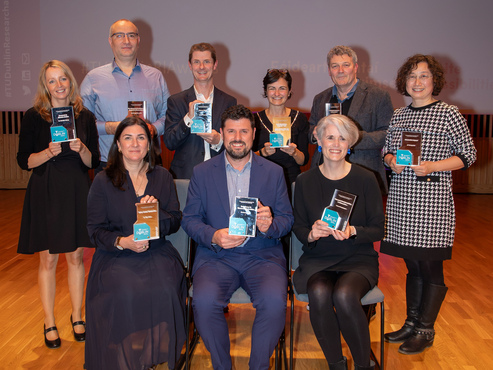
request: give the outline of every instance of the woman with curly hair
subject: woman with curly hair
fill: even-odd
[[[451,258],[455,227],[455,210],[452,189],[452,170],[467,169],[476,161],[476,150],[464,118],[456,107],[436,99],[445,84],[443,68],[433,56],[417,54],[409,58],[398,71],[396,86],[400,93],[412,98],[411,105],[396,110],[391,120],[383,151],[385,164],[393,171],[387,203],[386,234],[381,246],[381,252],[404,259],[408,270],[406,285],[407,317],[402,328],[394,332],[385,334],[385,341],[402,344],[398,352],[405,354],[416,354],[433,345],[435,332],[434,324],[447,291],[444,281],[443,261]],[[421,132],[421,163],[416,166],[403,166],[396,163],[396,151],[401,146],[402,132]]]

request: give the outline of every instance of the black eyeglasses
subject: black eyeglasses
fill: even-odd
[[[124,36],[128,37],[129,40],[136,40],[138,37],[138,33],[134,32],[125,33],[121,32],[116,32],[111,35],[111,37],[115,37],[116,40],[122,40],[126,37]]]

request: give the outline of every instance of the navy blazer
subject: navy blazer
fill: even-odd
[[[189,186],[186,206],[183,212],[182,226],[189,236],[198,243],[193,269],[193,273],[209,259],[220,258],[227,251],[217,246],[212,246],[212,239],[215,232],[220,229],[229,227],[230,209],[225,164],[225,152],[195,167]],[[276,164],[256,155],[252,155],[252,163],[249,188],[249,196],[258,198],[263,205],[270,207],[273,215],[273,223],[264,235],[257,230],[257,236],[249,239],[245,246],[234,250],[239,253],[251,253],[264,259],[277,263],[286,269],[286,262],[281,243],[279,239],[290,231],[294,220],[291,204],[288,195],[282,168]]]
[[[185,123],[183,118],[189,111],[189,103],[197,99],[196,98],[194,86],[168,98],[168,105],[165,122],[165,131],[163,137],[164,143],[169,150],[175,151],[173,159],[171,163],[170,170],[174,178],[183,179],[190,179],[192,172],[194,166],[204,161],[204,140],[197,135],[191,134],[191,130]],[[214,93],[212,109],[212,128],[220,133],[221,119],[222,113],[229,107],[237,104],[237,99],[229,95],[214,87]],[[211,157],[215,156],[220,153],[210,149]]]
[[[354,120],[359,127],[360,133],[360,139],[354,147],[354,152],[350,155],[349,160],[352,163],[356,163],[374,172],[378,173],[377,179],[383,192],[387,190],[387,182],[384,168],[381,157],[381,151],[385,143],[385,140],[390,120],[393,114],[393,108],[390,96],[387,92],[374,85],[365,82],[360,80],[353,96],[351,104],[347,115]],[[330,102],[332,95],[332,87],[331,87],[318,94],[314,98],[309,121],[310,125],[309,137],[311,142],[316,142],[312,138],[313,131],[319,120],[325,116],[325,103]],[[311,167],[318,165],[320,157],[320,153],[315,151],[312,161]]]

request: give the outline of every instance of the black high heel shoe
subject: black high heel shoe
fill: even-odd
[[[55,326],[48,328],[44,325],[44,337],[46,346],[51,349],[59,348],[61,346],[61,342],[60,337],[59,337],[54,340],[48,340],[46,336],[47,333],[51,331],[57,331],[57,327]]]
[[[78,325],[82,325],[85,327],[86,326],[85,321],[79,321],[73,322],[72,317],[71,315],[70,317],[70,321],[72,325],[73,331],[74,339],[79,342],[84,342],[85,340],[85,335],[86,335],[85,331],[82,333],[76,333],[74,327]]]

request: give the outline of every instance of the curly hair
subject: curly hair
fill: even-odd
[[[70,80],[69,104],[73,106],[75,118],[77,118],[84,107],[82,99],[80,96],[77,82],[70,68],[63,62],[56,60],[51,60],[43,65],[40,72],[37,90],[34,100],[34,108],[46,122],[52,122],[51,107],[52,109],[51,96],[46,84],[46,71],[50,68],[60,68],[68,79]]]
[[[221,118],[221,128],[224,129],[226,120],[230,119],[236,121],[241,120],[239,119],[245,118],[249,120],[251,124],[252,129],[256,128],[255,127],[255,122],[254,117],[252,113],[249,109],[242,105],[238,104],[228,108],[222,113]]]
[[[292,82],[292,78],[288,70],[284,69],[269,69],[263,79],[263,88],[264,92],[263,97],[267,99],[267,87],[268,85],[276,82],[281,78],[285,79],[288,85],[289,95],[288,94],[288,99],[290,99],[292,95],[291,90]]]
[[[126,128],[134,125],[138,125],[144,129],[148,141],[149,147],[148,152],[144,158],[143,161],[148,163],[148,167],[147,172],[152,172],[155,166],[156,160],[156,155],[153,141],[147,124],[140,117],[134,116],[130,116],[122,120],[115,131],[114,138],[109,151],[107,167],[105,167],[105,173],[115,187],[123,191],[124,190],[123,186],[126,181],[126,169],[124,163],[122,154],[118,151],[118,142],[123,132]]]
[[[433,89],[432,96],[438,96],[445,84],[445,80],[443,67],[434,57],[430,55],[417,54],[408,58],[404,64],[399,69],[397,75],[395,84],[398,91],[403,95],[410,96],[406,89],[407,80],[412,71],[417,68],[418,63],[426,62],[433,77]]]

